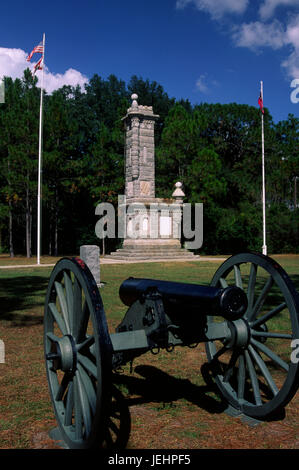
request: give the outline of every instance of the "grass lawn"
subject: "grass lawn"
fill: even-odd
[[[225,405],[212,386],[206,383],[200,370],[206,361],[205,345],[200,344],[196,349],[178,348],[172,353],[163,352],[156,356],[148,353],[135,360],[133,374],[126,365],[122,374],[117,375],[116,380],[129,408],[131,419],[131,428],[128,448],[134,449],[177,448],[187,449],[198,448],[299,448],[299,392],[286,409],[286,415],[280,420],[262,423],[254,427],[224,413]],[[12,449],[19,448],[49,448],[56,446],[48,437],[48,432],[56,426],[47,385],[43,353],[43,304],[52,267],[20,268],[11,269],[0,269],[0,338],[5,342],[5,363],[0,365],[0,448]],[[118,264],[101,264],[101,279],[105,284],[101,291],[110,332],[113,332],[124,316],[126,308],[121,302],[118,295],[119,286],[128,276],[153,278],[194,283],[209,284],[214,273],[222,261],[208,261],[203,259],[197,262]],[[288,273],[299,292],[299,255],[278,255],[273,257]],[[17,258],[12,260],[2,255],[0,259],[0,266],[37,263],[35,259]],[[43,258],[42,263],[54,264],[57,259]]]

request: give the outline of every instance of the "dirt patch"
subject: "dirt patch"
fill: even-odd
[[[62,449],[62,446],[61,446],[54,440],[49,437],[48,433],[44,431],[33,435],[32,440],[32,444],[31,448],[36,449]]]

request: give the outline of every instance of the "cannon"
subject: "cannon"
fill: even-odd
[[[299,387],[299,364],[292,354],[295,340],[299,338],[299,296],[292,281],[282,267],[274,260],[262,254],[249,252],[231,256],[218,268],[209,286],[152,279],[128,278],[122,283],[119,290],[120,299],[128,309],[114,333],[109,333],[100,292],[87,265],[80,258],[62,258],[53,269],[46,294],[44,316],[44,352],[49,390],[60,433],[69,448],[90,448],[107,442],[107,429],[111,415],[113,371],[146,352],[172,351],[176,347],[195,347],[200,343],[205,343],[209,372],[222,397],[229,405],[245,415],[261,420],[270,419],[289,403]]]

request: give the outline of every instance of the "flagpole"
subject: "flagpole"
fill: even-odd
[[[262,254],[267,255],[266,234],[266,212],[265,191],[265,171],[264,150],[264,114],[262,111],[261,116],[262,138],[262,194],[263,216],[263,239]],[[263,102],[263,81],[260,82],[261,86],[261,94],[262,104]]]
[[[43,35],[43,52],[42,71],[41,86],[40,105],[40,109],[39,132],[39,147],[38,170],[38,185],[37,208],[37,264],[40,265],[41,241],[41,187],[42,183],[41,179],[42,165],[42,137],[43,115],[43,98],[44,76],[44,68],[45,46],[45,32]]]

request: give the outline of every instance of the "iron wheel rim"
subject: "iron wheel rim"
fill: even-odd
[[[44,322],[44,350],[48,383],[51,398],[57,422],[62,436],[69,448],[90,448],[96,446],[100,446],[104,438],[105,429],[109,414],[109,408],[111,396],[111,355],[112,348],[101,297],[94,279],[90,271],[83,261],[78,258],[62,258],[55,266],[50,277],[45,303]],[[55,361],[47,358],[54,351],[63,352],[58,369],[55,368]],[[60,369],[62,362],[64,370]]]
[[[269,418],[288,403],[297,391],[299,382],[299,364],[291,361],[291,340],[299,338],[299,296],[292,282],[287,274],[277,262],[266,256],[256,253],[244,253],[231,257],[222,264],[216,272],[211,282],[212,286],[225,286],[229,275],[234,274],[235,285],[246,288],[249,305],[244,317],[250,328],[250,339],[248,345],[242,349],[235,347],[225,350],[225,345],[218,345],[213,341],[206,343],[206,350],[209,362],[213,368],[215,381],[222,394],[232,406],[249,416],[262,419]],[[280,291],[280,303],[266,312],[261,309],[266,309],[266,301],[272,288],[276,293]],[[287,326],[284,331],[272,332],[271,327],[278,318],[282,324],[279,314]],[[267,280],[256,294],[257,274],[260,270],[267,276]],[[278,354],[273,350],[275,341],[285,346],[289,341],[289,351]],[[247,267],[247,285],[243,286],[245,264]],[[276,379],[283,369],[284,376],[277,386]],[[220,360],[226,354],[228,357],[223,367]],[[214,322],[213,317],[208,317],[208,322]],[[287,337],[270,337],[274,334]],[[262,306],[256,305],[260,299]],[[271,347],[268,346],[271,339]],[[219,350],[223,347],[223,353]],[[262,337],[266,344],[261,341]],[[266,324],[266,328],[261,327]]]

